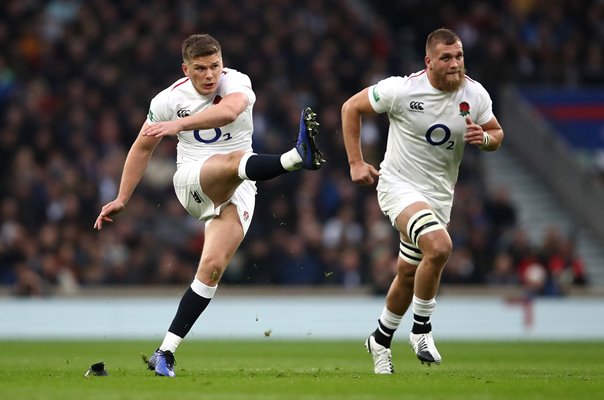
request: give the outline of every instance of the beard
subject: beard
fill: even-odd
[[[442,91],[449,92],[454,92],[458,90],[464,82],[465,78],[465,69],[463,68],[456,74],[449,74],[445,73],[433,75],[435,82],[436,88]]]

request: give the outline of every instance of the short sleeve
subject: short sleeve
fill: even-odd
[[[222,83],[222,86],[220,91],[222,96],[225,96],[232,93],[244,93],[248,97],[250,104],[254,103],[256,99],[255,93],[253,92],[250,78],[246,75],[235,70],[229,70],[226,74]]]
[[[479,125],[487,124],[494,116],[492,109],[492,101],[486,89],[481,85],[479,84],[477,92],[479,97],[479,109],[474,122]]]
[[[166,89],[155,96],[151,101],[147,116],[146,122],[150,125],[154,124],[158,122],[167,121],[171,120],[169,108],[169,93],[167,89]]]
[[[370,103],[375,111],[378,113],[391,112],[395,111],[394,108],[396,104],[400,104],[399,98],[404,94],[403,86],[404,84],[404,78],[400,77],[390,77],[380,81],[376,84],[369,87],[368,94]]]

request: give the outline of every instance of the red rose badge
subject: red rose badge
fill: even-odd
[[[466,116],[470,114],[470,106],[468,103],[464,101],[459,104],[459,109],[461,117],[462,116]]]

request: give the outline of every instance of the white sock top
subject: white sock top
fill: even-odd
[[[248,160],[251,156],[255,154],[256,153],[249,152],[251,153],[245,153],[242,157],[239,163],[238,170],[238,174],[239,178],[245,180],[249,180],[249,178],[246,174],[246,165]]]
[[[214,295],[218,285],[211,287],[204,284],[196,278],[195,277],[193,281],[191,284],[191,288],[195,293],[204,298],[209,299],[213,298]]]
[[[280,158],[281,164],[285,170],[290,171],[297,170],[301,168],[302,159],[296,148],[294,148],[287,152],[282,154]]]
[[[418,298],[414,294],[412,304],[413,313],[419,316],[430,317],[435,309],[436,305],[436,301],[434,297],[433,299],[425,300]]]
[[[403,317],[402,315],[398,315],[393,313],[385,306],[379,319],[382,324],[386,327],[394,330],[398,329]]]

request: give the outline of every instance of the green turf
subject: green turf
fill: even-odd
[[[125,341],[29,342],[11,341],[0,342],[0,398],[5,399],[99,399],[103,400],[184,399],[343,399],[548,399],[604,399],[604,342],[507,342],[503,343],[439,342],[439,349],[444,359],[443,365],[429,367],[420,364],[404,342],[396,342],[393,346],[395,376],[377,376],[372,373],[372,363],[361,342],[283,341],[267,338],[259,341],[184,341],[177,354],[176,379],[156,377],[144,368],[140,353],[150,354],[157,342]],[[104,361],[111,376],[84,378],[84,373],[93,362]]]

